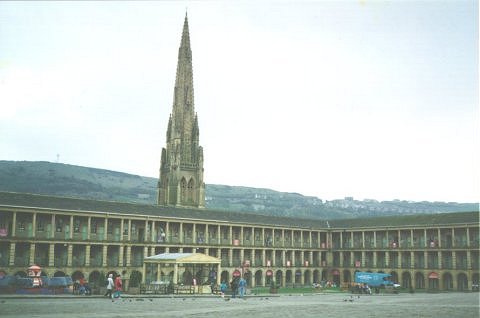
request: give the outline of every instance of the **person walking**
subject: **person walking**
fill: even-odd
[[[120,299],[121,298],[122,284],[121,276],[120,274],[115,278],[114,285],[115,291],[113,299],[116,298]]]
[[[221,297],[224,298],[226,290],[227,290],[227,283],[226,285],[225,281],[222,281],[220,285],[220,287]]]
[[[246,292],[246,284],[247,286],[246,280],[242,277],[241,277],[238,283],[239,295],[240,298],[243,298]]]
[[[114,287],[113,274],[109,274],[108,276],[107,283],[107,287],[106,285],[107,290],[104,296],[111,298],[113,297],[112,292],[112,291]]]

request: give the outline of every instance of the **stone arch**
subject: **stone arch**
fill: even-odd
[[[343,283],[350,284],[352,281],[351,272],[348,270],[344,270],[343,273]]]
[[[254,277],[255,281],[255,286],[262,286],[263,284],[262,279],[263,275],[262,270],[257,270],[255,273]]]
[[[293,283],[292,278],[293,274],[292,276],[292,270],[287,270],[285,274],[286,280],[286,284],[291,284]]]
[[[130,273],[129,280],[129,287],[140,287],[140,285],[142,282],[142,274],[140,271],[134,270]]]
[[[305,270],[304,275],[304,285],[312,285],[312,274],[310,270]]]
[[[313,271],[313,282],[318,284],[320,281],[320,276],[319,269],[318,271],[317,269]]]
[[[88,279],[89,284],[92,288],[101,287],[105,287],[104,284],[106,280],[106,277],[98,271],[94,270],[96,271],[93,271],[89,274]]]
[[[457,287],[458,291],[464,291],[468,290],[468,279],[466,274],[464,273],[459,273],[457,276]]]
[[[76,271],[72,273],[71,277],[73,281],[75,281],[81,279],[85,277],[83,273],[80,271]]]
[[[451,274],[452,273],[447,272],[442,275],[442,281],[443,289],[446,290],[452,290],[453,288],[453,278]]]
[[[180,181],[180,197],[181,203],[185,203],[186,202],[187,194],[187,182],[185,178],[186,177],[182,177]]]
[[[277,270],[275,274],[275,279],[277,286],[282,286],[283,284],[283,274],[282,270]]]
[[[229,280],[229,278],[230,276],[228,271],[222,271],[220,277],[221,282],[224,282],[228,284]]]
[[[296,270],[295,273],[295,284],[301,284],[302,278],[302,274],[301,270]]]
[[[424,289],[425,287],[425,278],[423,274],[424,273],[418,272],[415,275],[415,288],[418,289]]]
[[[195,184],[195,180],[192,178],[189,179],[187,186],[187,201],[188,203],[192,203],[195,202],[194,192]]]
[[[412,286],[412,280],[410,272],[403,272],[402,277],[401,286],[404,288],[411,288]]]
[[[473,273],[472,278],[472,284],[476,284],[478,285],[480,281],[480,277],[479,273]]]
[[[63,277],[68,276],[64,273],[66,272],[60,271],[56,271],[53,276],[56,277]]]
[[[391,272],[390,273],[391,277],[390,278],[391,281],[395,283],[398,283],[399,281],[399,276],[397,272],[393,271]]]
[[[328,279],[328,270],[324,269],[323,271],[322,269],[321,280],[323,281],[327,281]]]

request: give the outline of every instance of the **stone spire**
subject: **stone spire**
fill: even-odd
[[[183,26],[181,42],[179,50],[174,93],[172,114],[170,115],[167,132],[167,145],[162,150],[160,170],[160,179],[158,183],[158,205],[165,205],[204,207],[205,188],[203,178],[203,150],[199,143],[199,134],[198,119],[194,109],[194,99],[192,57],[187,14]]]

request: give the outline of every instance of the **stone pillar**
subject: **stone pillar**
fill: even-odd
[[[304,245],[304,233],[301,229],[300,231],[300,245],[303,249]]]
[[[106,241],[108,240],[108,224],[109,220],[108,217],[105,217],[104,222],[104,235],[103,240]]]
[[[50,238],[55,238],[56,227],[55,220],[55,214],[52,214],[51,221],[51,229]]]
[[[70,217],[70,228],[69,239],[71,240],[73,239],[74,225],[74,217],[72,214]]]
[[[108,247],[107,245],[103,245],[102,254],[102,266],[105,267],[107,266]]]
[[[282,257],[282,262],[281,266],[284,267],[286,266],[286,250],[282,250],[281,252],[282,254],[281,259]],[[282,276],[285,276],[285,272],[284,275]]]
[[[90,266],[90,261],[91,255],[90,257],[91,251],[91,245],[86,245],[85,252],[85,265],[86,267]]]
[[[364,250],[365,248],[365,233],[364,231],[360,232],[362,233],[362,239],[361,246]]]
[[[36,244],[32,243],[31,242],[30,247],[29,264],[30,266],[34,264],[35,264],[35,245]]]
[[[16,232],[17,224],[16,219],[17,213],[15,212],[13,212],[12,219],[12,228],[11,230],[12,238],[16,236]]]
[[[89,216],[87,220],[87,240],[90,240],[91,232],[91,217]]]
[[[131,248],[132,248],[131,246],[127,246],[126,255],[127,253],[126,258],[126,265],[127,267],[131,266]],[[129,229],[129,234],[130,232],[130,227]]]
[[[67,266],[70,267],[72,266],[73,252],[73,245],[71,244],[68,245],[67,256]]]
[[[55,245],[54,243],[50,243],[49,246],[49,256],[48,265],[49,267],[53,267],[54,266],[55,254]]]
[[[192,228],[192,236],[193,244],[197,244],[198,242],[197,238],[196,223],[193,223]]]
[[[410,268],[413,269],[415,265],[414,266],[415,262],[415,254],[412,250],[410,253]],[[414,276],[410,277],[413,279],[414,279]],[[412,241],[413,243],[413,240]]]
[[[16,243],[12,242],[11,244],[10,242],[9,259],[9,266],[14,266],[15,264],[15,255]]]
[[[373,253],[373,267],[376,268],[377,268],[377,253],[379,252],[375,251]]]
[[[244,246],[244,227],[242,226],[240,226],[240,241],[242,246]]]
[[[228,236],[229,241],[229,245],[233,245],[233,227],[231,226],[229,226],[229,238]],[[230,261],[230,267],[232,263]]]
[[[123,222],[126,220],[122,218],[121,220],[120,218],[120,242],[124,241],[123,240],[123,236],[124,226]]]
[[[221,226],[219,225],[217,225],[217,244],[220,245],[221,243],[221,233],[220,235],[221,230]]]
[[[266,250],[264,249],[262,249],[262,266],[265,267],[266,265]]]
[[[265,244],[265,228],[262,227],[261,230],[261,236],[262,246],[266,245]]]
[[[178,282],[178,264],[174,264],[174,270],[173,279],[173,283],[175,286]]]
[[[376,231],[373,232],[374,242],[374,248],[377,248]],[[375,264],[376,266],[376,261]]]
[[[232,249],[228,249],[228,260],[229,262],[228,266],[231,267],[233,263],[233,251]]]
[[[424,251],[424,269],[428,269],[428,252],[426,251]]]
[[[282,229],[281,231],[281,235],[282,245],[280,246],[285,247],[285,229]],[[284,274],[283,276],[285,276]]]
[[[122,267],[125,265],[124,260],[124,247],[125,246],[121,245],[119,247],[119,266]]]
[[[452,251],[452,267],[453,269],[457,269],[456,255],[456,251]],[[441,253],[440,251],[439,253]],[[468,268],[470,268],[469,266]],[[468,253],[467,254],[468,256]]]
[[[132,221],[130,218],[128,221],[128,232],[127,239],[128,237],[128,242],[131,242],[131,233],[132,225]],[[128,253],[127,254],[128,256]],[[128,263],[129,265],[129,262]]]
[[[37,212],[33,212],[32,219],[32,237],[35,238],[36,234],[36,226]]]
[[[184,242],[183,224],[183,222],[180,222],[179,225],[179,242],[182,243]]]
[[[385,253],[385,268],[391,267],[390,266],[390,253],[391,252],[387,251]]]
[[[143,238],[144,242],[148,242],[148,233],[149,235],[148,231],[149,227],[148,226],[148,220],[149,219],[145,220],[145,225],[144,236]]]
[[[366,259],[365,255],[365,251],[362,251],[361,254],[361,265],[363,269],[365,266],[365,257]]]

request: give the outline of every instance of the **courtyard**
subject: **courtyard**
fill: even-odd
[[[0,316],[4,318],[19,317],[68,317],[72,318],[83,317],[197,317],[306,317],[436,317],[479,317],[479,293],[425,293],[390,295],[354,296],[345,293],[336,294],[288,295],[274,296],[270,295],[252,296],[245,298],[223,299],[217,296],[155,297],[130,297],[126,295],[120,300],[113,302],[106,298],[82,296],[75,296],[14,297],[4,296],[0,298]]]

